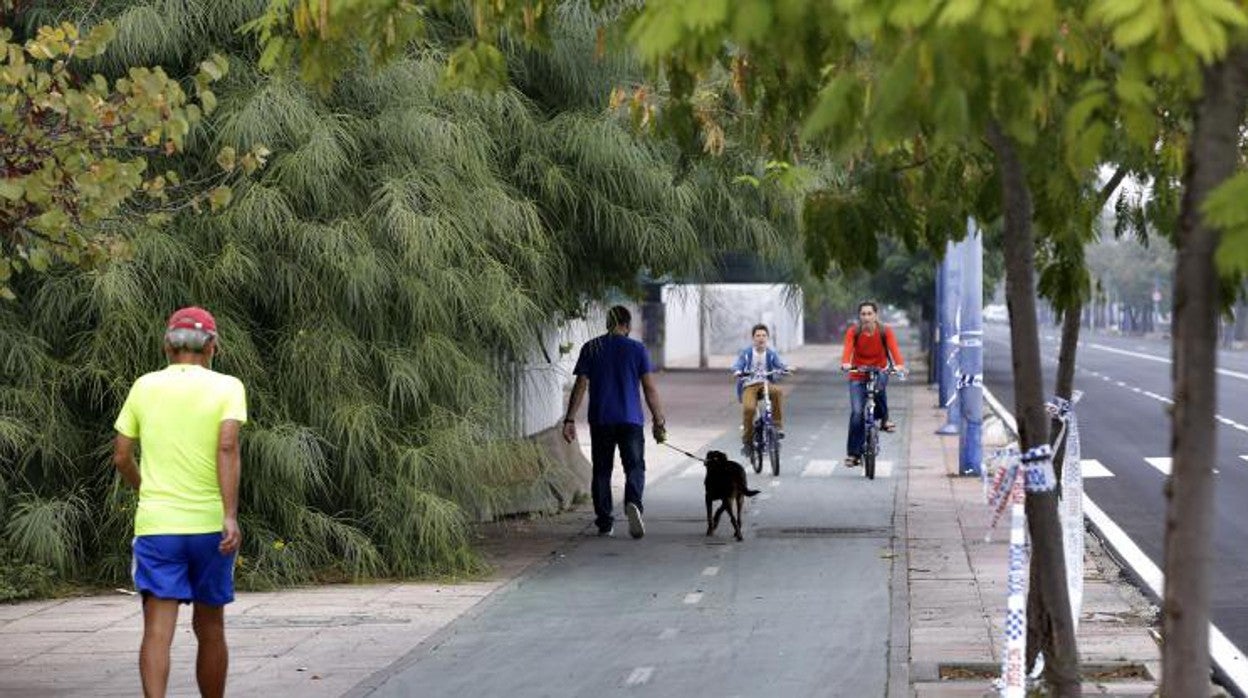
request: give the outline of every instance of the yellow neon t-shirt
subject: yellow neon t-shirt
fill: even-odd
[[[134,383],[115,423],[116,432],[140,442],[140,460],[141,486],[135,520],[135,535],[212,533],[222,530],[224,514],[217,474],[216,456],[221,422],[228,420],[247,422],[245,388],[239,379],[192,364],[172,364],[163,370],[145,374]]]

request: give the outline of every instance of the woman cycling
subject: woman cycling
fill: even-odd
[[[793,371],[780,358],[777,352],[768,346],[769,330],[765,324],[756,324],[751,331],[752,344],[741,350],[732,368],[737,380],[737,395],[743,406],[743,450],[748,453],[753,441],[754,417],[758,401],[761,397],[764,381],[770,384],[769,391],[772,406],[773,421],[777,432],[782,435],[783,419],[782,402],[784,393],[774,384],[779,375],[756,375],[772,371],[785,372]]]
[[[899,372],[905,373],[904,361],[892,329],[878,321],[878,304],[874,301],[866,300],[859,303],[858,310],[859,322],[848,327],[844,340],[841,369],[848,372],[853,366],[887,368],[892,365]],[[865,407],[867,374],[850,370],[849,381],[851,408],[848,432],[846,466],[854,467],[860,464],[865,438],[865,428],[863,417]],[[892,433],[896,428],[896,424],[889,420],[886,396],[887,373],[881,373],[877,379],[876,414],[881,420],[881,430]]]

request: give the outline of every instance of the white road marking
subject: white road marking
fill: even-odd
[[[1133,357],[1156,362],[1168,364],[1172,363],[1170,358],[1166,357],[1162,357],[1150,354],[1125,350],[1094,343],[1089,343],[1084,346],[1094,349]],[[1215,368],[1216,373],[1222,375],[1243,380],[1248,380],[1248,373],[1244,373],[1222,368]]]
[[[684,598],[684,604],[697,604],[702,600],[703,594],[702,592],[694,592],[687,594]]]
[[[710,566],[705,568],[702,572],[702,576],[714,576],[718,574],[719,570],[719,566]]]
[[[1247,462],[1248,462],[1248,455],[1240,455],[1239,458]]]
[[[1114,477],[1114,474],[1110,471],[1097,459],[1082,459],[1081,462],[1082,479]]]
[[[660,634],[658,639],[665,640],[674,638],[678,633],[678,629],[669,627],[663,630]]]
[[[636,667],[631,673],[626,680],[626,685],[632,686],[646,684],[652,676],[654,671],[654,667]]]
[[[891,477],[893,472],[894,462],[890,460],[877,460],[876,465],[876,471],[875,476],[878,478],[886,478]]]
[[[807,465],[803,470],[800,477],[826,477],[831,475],[839,461],[827,459],[815,459],[809,461]]]
[[[1154,457],[1143,459],[1149,464],[1165,475],[1170,475],[1172,467],[1172,458],[1168,457]]]

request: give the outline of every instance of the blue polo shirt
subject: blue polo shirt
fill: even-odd
[[[629,424],[644,426],[640,385],[642,375],[653,371],[647,351],[641,342],[622,335],[606,334],[591,340],[582,346],[574,371],[574,375],[587,377],[589,384],[588,422],[592,425],[608,425]]]

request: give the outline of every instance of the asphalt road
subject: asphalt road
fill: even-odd
[[[1075,388],[1085,394],[1076,408],[1079,420],[1086,493],[1160,569],[1163,564],[1165,501],[1163,491],[1170,464],[1170,420],[1166,411],[1173,393],[1169,341],[1086,333],[1078,351]],[[1215,557],[1211,607],[1213,624],[1241,651],[1248,647],[1248,476],[1248,352],[1219,353],[1216,518],[1213,543]],[[985,384],[1010,410],[1014,409],[1008,325],[985,325]],[[1047,327],[1040,330],[1046,391],[1053,388],[1060,329]]]
[[[585,535],[419,648],[360,693],[378,696],[504,695],[509,697],[642,695],[649,696],[880,696],[886,693],[890,620],[891,528],[896,481],[891,464],[904,449],[904,434],[886,435],[880,473],[874,482],[842,467],[847,399],[839,376],[814,371],[798,375],[800,386],[790,397],[781,477],[749,473],[750,485],[764,491],[747,504],[745,542],[734,542],[725,516],[715,538],[706,538],[701,465],[688,459],[653,477],[646,490],[646,537],[632,541],[621,517],[614,538],[595,537],[587,514]],[[727,424],[712,444],[736,458],[737,427]],[[721,385],[702,399],[716,402],[729,392]],[[897,398],[895,410],[903,417],[905,401]],[[647,457],[660,447],[647,442]]]

